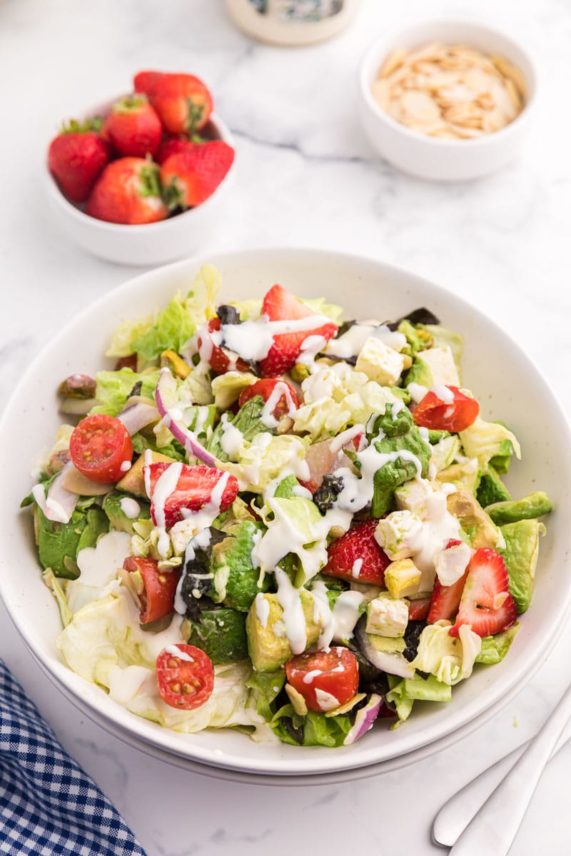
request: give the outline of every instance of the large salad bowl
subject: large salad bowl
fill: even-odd
[[[468,385],[478,391],[484,418],[503,419],[520,439],[524,457],[506,479],[515,495],[525,495],[537,479],[553,500],[556,509],[542,545],[533,604],[521,621],[521,630],[507,658],[494,668],[479,667],[470,680],[456,687],[452,703],[424,705],[412,719],[398,730],[376,727],[353,745],[332,749],[254,742],[232,729],[180,734],[138,717],[113,701],[102,689],[81,679],[61,662],[55,643],[61,624],[55,601],[42,582],[34,548],[30,519],[19,511],[20,500],[32,484],[31,467],[58,427],[56,390],[59,380],[73,372],[93,373],[104,366],[105,345],[120,321],[147,314],[164,304],[177,289],[187,288],[204,260],[188,260],[140,275],[99,300],[66,326],[29,368],[7,406],[0,424],[0,464],[4,479],[0,500],[0,592],[15,624],[37,662],[76,707],[131,744],[191,768],[242,778],[260,776],[273,781],[290,782],[347,778],[401,766],[440,748],[483,722],[520,690],[549,652],[565,620],[571,595],[570,552],[571,473],[570,432],[555,395],[521,348],[512,341],[500,327],[457,296],[413,274],[375,260],[327,251],[292,249],[264,249],[229,253],[207,258],[222,272],[224,300],[260,296],[276,281],[303,297],[323,297],[344,307],[347,317],[396,318],[419,306],[426,306],[450,327],[462,333],[465,340],[464,376]]]

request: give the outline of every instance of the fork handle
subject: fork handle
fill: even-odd
[[[571,686],[565,693],[557,705],[555,711],[539,733],[530,743],[519,759],[493,792],[480,811],[472,820],[450,852],[451,856],[472,856],[477,852],[492,853],[496,856],[507,856],[544,769],[571,714]]]

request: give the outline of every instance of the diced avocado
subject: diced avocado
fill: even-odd
[[[473,548],[488,547],[496,548],[501,539],[499,530],[479,504],[472,494],[459,490],[447,497],[448,511],[459,520],[461,526],[468,538],[470,544]]]
[[[213,599],[239,611],[247,612],[258,592],[267,590],[268,581],[266,577],[261,587],[257,584],[260,576],[259,569],[254,567],[252,560],[252,551],[257,539],[261,535],[262,529],[261,525],[253,521],[243,521],[228,528],[228,536],[212,548],[211,571],[214,575],[214,590]]]
[[[417,474],[417,469],[414,462],[399,458],[397,460],[388,462],[375,473],[374,480],[374,492],[372,504],[372,515],[377,518],[383,516],[391,509],[396,488],[415,478]]]
[[[487,472],[483,473],[481,477],[477,492],[477,498],[480,504],[485,508],[490,505],[497,502],[503,502],[511,499],[511,495],[493,466],[489,466]]]
[[[411,559],[404,559],[399,561],[393,562],[385,569],[384,582],[388,590],[392,597],[397,598],[406,597],[416,593],[422,577],[422,572],[416,567]]]
[[[528,609],[532,596],[539,549],[539,537],[545,533],[545,526],[536,519],[519,520],[519,521],[502,526],[501,531],[505,541],[505,546],[501,551],[505,561],[509,576],[510,591],[515,601],[519,613],[523,613]]]
[[[449,466],[437,473],[437,480],[443,483],[451,483],[455,485],[458,490],[465,491],[471,494],[475,494],[479,485],[480,473],[476,459],[470,459],[462,463],[453,464]]]
[[[55,576],[71,579],[76,579],[80,574],[76,559],[79,550],[95,545],[99,536],[108,531],[109,526],[107,518],[99,506],[95,505],[82,509],[79,505],[74,511],[69,522],[65,524],[48,520],[39,508],[35,508],[35,530],[40,562],[43,568],[52,570]]]
[[[536,491],[521,499],[494,503],[486,509],[491,518],[496,524],[501,526],[523,520],[533,519],[548,514],[553,510],[553,506],[547,494],[541,491]]]
[[[144,480],[145,453],[137,459],[137,460],[122,479],[116,485],[117,489],[143,498],[147,497]],[[151,451],[149,453],[151,463],[157,463],[162,462],[169,463],[174,463],[175,459],[157,452]]]
[[[451,465],[460,448],[460,443],[458,437],[454,435],[445,437],[435,444],[431,446],[431,463],[435,468],[437,473],[443,470]]]
[[[415,355],[412,366],[406,375],[405,382],[405,386],[415,383],[428,388],[432,386],[433,381],[431,371],[428,365],[424,360]]]
[[[246,659],[248,655],[245,621],[245,616],[241,613],[229,608],[206,609],[200,612],[200,621],[193,621],[188,642],[205,651],[215,665],[235,662]]]
[[[503,660],[520,628],[520,624],[516,623],[507,630],[494,636],[489,636],[482,639],[482,643],[480,651],[476,656],[475,663],[490,665],[495,665]]]
[[[250,608],[246,620],[246,628],[248,640],[248,649],[253,666],[258,671],[267,671],[275,669],[287,662],[292,656],[291,648],[287,637],[283,620],[283,610],[276,594],[261,594],[257,596],[268,605],[259,607],[256,599]],[[303,589],[299,592],[306,623],[307,647],[311,646],[317,641],[321,628],[319,623],[316,619],[314,601],[312,596],[307,590]],[[260,619],[260,614],[265,618],[264,623]]]
[[[406,648],[406,643],[404,637],[397,638],[378,636],[380,635],[367,634],[368,641],[375,650],[386,653],[402,653]]]
[[[125,532],[131,535],[134,534],[133,524],[137,520],[150,518],[150,511],[148,502],[136,501],[117,492],[112,492],[105,496],[102,507],[113,529]],[[139,510],[134,517],[129,517],[122,508],[122,499],[127,499],[129,503],[137,502]]]

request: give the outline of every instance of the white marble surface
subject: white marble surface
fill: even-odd
[[[554,385],[567,409],[571,408],[569,329],[571,294],[568,284],[571,177],[569,96],[571,19],[570,0],[503,0],[460,0],[443,4],[418,0],[390,4],[365,0],[362,14],[352,30],[335,42],[300,51],[274,50],[250,43],[227,23],[220,0],[98,0],[97,4],[72,0],[6,0],[0,3],[0,62],[3,114],[0,154],[2,164],[0,326],[0,400],[5,396],[32,355],[77,311],[133,272],[92,259],[66,242],[48,219],[42,199],[41,170],[44,142],[60,118],[124,89],[132,71],[145,66],[194,69],[212,85],[219,110],[234,130],[239,148],[238,188],[233,200],[230,224],[204,250],[282,243],[346,248],[405,265],[457,291],[489,313],[526,347]],[[429,843],[429,823],[440,804],[483,766],[533,732],[551,708],[569,678],[570,627],[530,684],[483,728],[458,745],[410,769],[355,784],[285,790],[234,785],[183,772],[128,748],[80,715],[41,674],[0,608],[0,651],[70,750],[122,811],[151,856],[287,854],[306,850],[338,856],[348,850],[373,850],[381,856],[421,856],[441,852]],[[472,185],[440,186],[407,179],[376,159],[356,123],[355,78],[357,61],[374,35],[400,18],[460,11],[498,22],[527,40],[537,52],[544,79],[535,130],[520,161],[499,175]],[[512,852],[516,856],[563,856],[571,851],[568,814],[570,746],[547,770]]]

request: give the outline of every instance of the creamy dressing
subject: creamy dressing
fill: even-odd
[[[130,460],[125,460],[121,463],[120,467],[120,471],[124,473],[128,472],[131,468],[132,464]]]
[[[312,373],[316,368],[315,363],[316,356],[326,348],[327,340],[325,337],[317,335],[313,335],[306,338],[296,362],[307,366]]]
[[[244,437],[240,430],[229,420],[227,413],[224,413],[221,418],[222,429],[221,446],[230,459],[236,460],[240,456],[244,442]]]
[[[299,558],[303,568],[306,580],[314,576],[327,563],[327,551],[326,538],[331,525],[325,517],[316,522],[310,538],[300,532],[295,523],[282,509],[273,497],[268,499],[268,504],[274,515],[274,520],[269,523],[267,530],[255,546],[252,554],[257,565],[264,572],[273,570],[281,559],[288,553],[295,553]],[[304,546],[305,543],[312,543],[309,547]]]
[[[165,652],[183,661],[193,663],[195,662],[193,658],[185,651],[180,649],[176,644],[171,644],[164,647],[164,652]]]
[[[472,554],[472,550],[465,542],[459,544],[443,550],[435,556],[435,564],[436,574],[442,586],[448,586],[452,585],[460,579],[464,574],[470,561]]]
[[[339,434],[330,441],[329,446],[332,453],[336,454],[353,440],[361,435],[365,435],[365,427],[358,424],[348,429],[347,429]]]
[[[170,544],[166,529],[166,523],[165,504],[169,497],[175,492],[182,470],[183,464],[179,461],[168,466],[159,477],[152,493],[152,502],[155,522],[159,535],[157,546],[157,551],[161,557],[167,558]]]
[[[431,590],[433,585],[435,572],[435,562],[437,554],[444,550],[449,540],[454,539],[461,540],[461,529],[459,521],[447,511],[446,491],[436,491],[426,499],[426,515],[420,527],[412,533],[409,542],[414,563],[422,572],[418,590],[422,592]]]
[[[286,573],[280,568],[275,568],[275,575],[277,586],[277,598],[283,610],[282,619],[289,644],[294,655],[302,653],[307,646],[307,638],[306,623],[300,596],[300,590],[295,588]]]
[[[266,629],[270,611],[270,606],[268,601],[262,593],[258,593],[255,598],[255,609],[257,618],[262,628]]]
[[[454,393],[449,388],[449,387],[443,384],[436,384],[431,387],[430,391],[436,395],[442,402],[449,405],[454,403]]]
[[[280,400],[285,399],[287,409],[283,415],[291,417],[295,415],[297,408],[293,400],[289,386],[286,382],[279,381],[274,387],[271,394],[263,407],[260,418],[261,422],[267,427],[272,428],[277,428],[280,419],[276,419],[273,413]]]
[[[406,336],[396,331],[392,331],[385,325],[370,325],[356,323],[348,331],[341,336],[330,341],[327,346],[326,353],[342,359],[347,359],[358,356],[368,338],[372,337],[378,339],[393,350],[400,351],[406,344]]]
[[[141,508],[138,502],[134,499],[130,497],[122,497],[119,502],[120,508],[123,513],[127,518],[131,519],[135,519],[140,515]]]
[[[66,476],[73,467],[72,461],[68,461],[54,480],[46,496],[45,489],[42,484],[35,485],[32,490],[32,494],[36,502],[48,520],[65,524],[69,522],[74,511],[79,497],[64,487],[64,481]]]
[[[340,642],[350,639],[353,635],[354,629],[359,619],[360,615],[359,609],[366,599],[365,595],[360,592],[354,591],[342,591],[336,601],[333,610],[334,633],[333,637],[335,641]]]
[[[411,383],[407,385],[407,390],[411,396],[414,403],[418,403],[425,397],[429,390],[428,387],[415,383]]]
[[[332,641],[335,629],[335,625],[332,611],[329,605],[326,586],[322,581],[318,581],[313,586],[311,591],[314,602],[314,619],[321,627],[321,631],[317,645],[320,650],[328,650]]]
[[[363,558],[359,558],[354,561],[351,570],[351,574],[353,578],[358,579],[363,565]]]
[[[303,683],[307,684],[311,684],[315,678],[323,674],[323,671],[320,669],[315,669],[306,673],[303,678]]]
[[[265,359],[274,343],[274,336],[292,332],[299,332],[310,331],[331,323],[331,319],[325,316],[317,315],[310,315],[298,319],[271,321],[265,316],[252,320],[247,320],[240,324],[228,325],[221,325],[221,341],[224,341],[224,345],[243,359],[247,361],[259,361]]]
[[[117,571],[122,568],[124,560],[130,555],[130,536],[126,533],[113,530],[100,537],[95,547],[84,548],[78,552],[76,560],[80,573],[80,577],[67,583],[66,594],[69,607],[74,613],[87,604],[121,588],[117,579]]]

